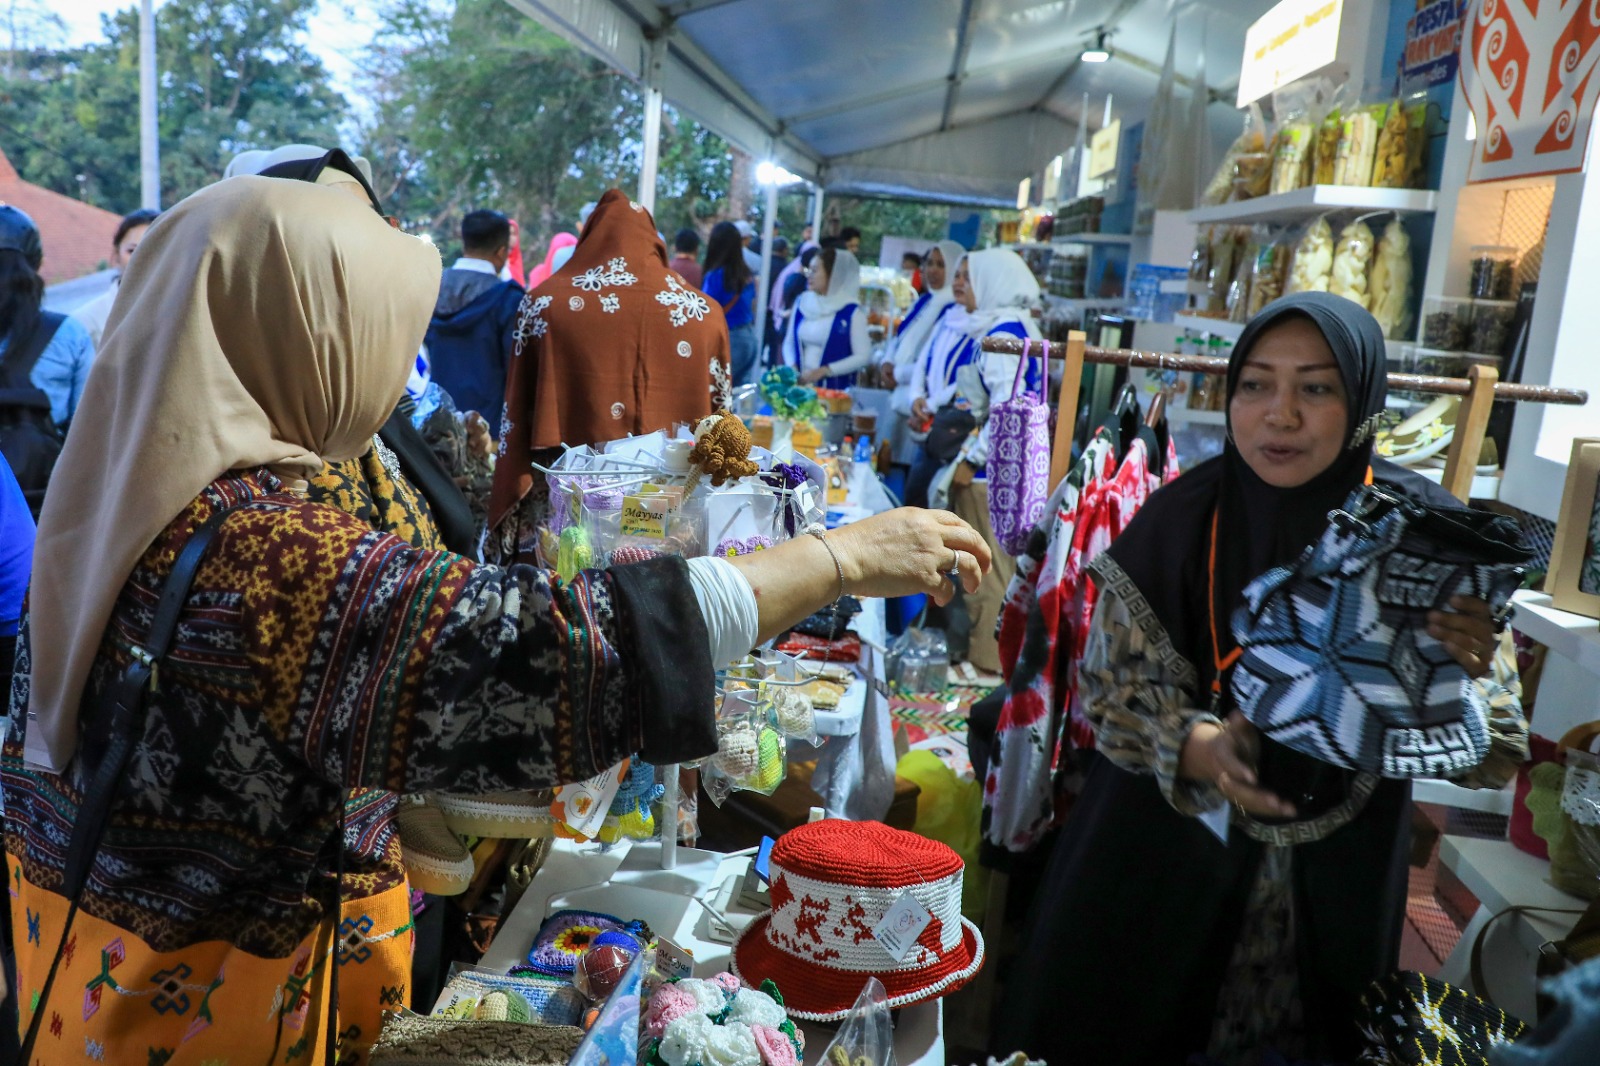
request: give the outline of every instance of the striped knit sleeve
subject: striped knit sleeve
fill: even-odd
[[[1078,692],[1084,712],[1095,728],[1098,749],[1124,770],[1154,775],[1164,796],[1180,814],[1195,815],[1223,804],[1222,796],[1214,787],[1178,778],[1179,753],[1191,729],[1199,722],[1221,723],[1215,716],[1197,708],[1195,669],[1176,650],[1136,586],[1109,555],[1101,555],[1089,565],[1099,593],[1078,675]]]

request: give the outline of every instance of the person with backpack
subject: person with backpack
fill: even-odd
[[[94,345],[84,325],[62,314],[42,310],[44,284],[39,272],[44,257],[39,229],[27,214],[10,205],[0,205],[0,452],[9,463],[33,512],[37,515],[66,430],[82,395],[94,357]]]
[[[723,308],[728,327],[731,376],[734,386],[752,383],[754,379],[759,347],[754,311],[756,291],[755,279],[744,257],[743,237],[735,222],[720,222],[712,229],[707,248],[703,291]]]

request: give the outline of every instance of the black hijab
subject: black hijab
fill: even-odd
[[[477,546],[476,525],[467,498],[410,419],[411,402],[403,397],[401,405],[377,434],[399,459],[402,474],[420,493],[427,505],[444,544],[450,551],[475,559]],[[382,214],[378,198],[358,166],[344,150],[335,148],[318,157],[287,161],[262,170],[259,175],[315,183],[326,169],[333,169],[354,177],[367,194],[375,211]]]
[[[1178,651],[1197,668],[1204,698],[1216,673],[1211,638],[1211,617],[1214,610],[1220,651],[1225,657],[1233,645],[1228,623],[1246,585],[1269,568],[1291,561],[1323,532],[1328,517],[1364,479],[1372,460],[1372,436],[1387,396],[1386,350],[1381,327],[1368,312],[1347,299],[1324,293],[1304,293],[1273,301],[1246,327],[1235,346],[1226,378],[1227,399],[1231,403],[1246,358],[1265,334],[1293,317],[1310,321],[1324,337],[1338,365],[1350,406],[1344,449],[1330,467],[1305,484],[1287,490],[1273,487],[1256,476],[1236,448],[1230,430],[1223,454],[1192,469],[1153,495],[1107,552],[1138,586]],[[1213,514],[1217,525],[1215,604],[1210,603],[1209,554]]]

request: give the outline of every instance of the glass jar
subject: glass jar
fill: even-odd
[[[1425,348],[1449,351],[1467,350],[1471,319],[1472,300],[1447,297],[1427,297],[1423,303],[1422,325],[1420,343]]]
[[[1518,253],[1517,248],[1505,246],[1479,245],[1470,249],[1471,273],[1469,293],[1473,298],[1493,300],[1506,300],[1511,298]]]
[[[1498,357],[1503,355],[1509,341],[1518,303],[1511,300],[1476,300],[1472,302],[1471,325],[1466,346],[1469,351],[1481,355]]]

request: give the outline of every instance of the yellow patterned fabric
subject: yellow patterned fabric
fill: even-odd
[[[321,474],[309,482],[308,498],[314,502],[326,504],[357,518],[374,530],[392,534],[414,547],[429,550],[440,550],[444,547],[427,503],[416,489],[405,479],[393,454],[379,437],[374,437],[372,448],[361,457],[325,466]]]

